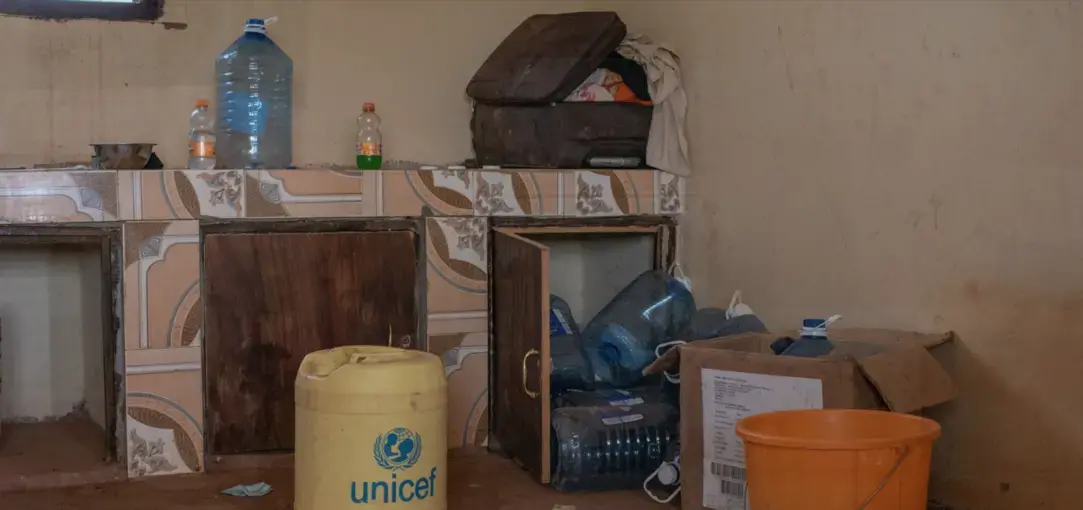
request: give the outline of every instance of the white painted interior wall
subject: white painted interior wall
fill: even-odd
[[[567,302],[580,329],[585,328],[587,324],[615,295],[643,272],[653,269],[655,245],[653,235],[631,235],[609,236],[594,235],[582,238],[557,238],[542,236],[533,239],[550,247],[550,293],[559,296]]]
[[[82,402],[95,422],[104,428],[105,418],[100,265],[99,253],[94,250],[63,247],[0,248],[0,322],[3,328],[0,344],[0,373],[4,379],[0,392],[0,421],[42,420],[66,415]]]

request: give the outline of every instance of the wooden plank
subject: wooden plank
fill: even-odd
[[[32,224],[26,225],[0,224],[0,244],[5,246],[20,245],[98,246],[104,238],[119,244],[121,236],[121,227],[119,223],[102,223],[88,224],[92,226],[79,226],[79,224],[64,224],[52,225]]]
[[[3,339],[3,327],[2,318],[0,318],[0,366],[2,367]],[[2,368],[0,368],[0,396],[2,396],[3,388],[3,372]],[[0,422],[0,439],[2,439],[2,422]]]
[[[390,328],[396,341],[416,332],[415,282],[418,274],[415,235],[407,231],[378,232],[230,234],[205,234],[203,247],[205,322],[204,374],[206,391],[206,441],[209,454],[224,454],[284,450],[293,448],[294,416],[293,384],[300,362],[308,352],[337,346],[363,344],[387,345]]]
[[[494,433],[501,447],[535,476],[542,483],[550,482],[550,357],[548,324],[549,306],[549,254],[546,246],[498,229],[494,233],[493,280],[500,283],[493,287],[493,308],[494,340],[492,359],[496,394],[493,400]]]
[[[558,227],[578,229],[586,227],[625,227],[648,226],[671,226],[677,224],[672,216],[661,216],[645,215],[643,216],[592,217],[577,217],[573,218],[555,217],[537,217],[499,216],[489,218],[490,225],[495,228],[523,228],[546,227]]]
[[[602,234],[647,234],[659,232],[660,226],[584,226],[580,227],[570,226],[541,226],[539,227],[514,227],[500,228],[498,229],[509,233],[533,235],[558,234],[593,235]]]
[[[126,458],[118,448],[121,443],[117,434],[118,416],[122,416],[125,409],[123,405],[118,405],[122,388],[123,374],[117,374],[117,362],[118,349],[123,349],[123,340],[118,334],[120,326],[119,310],[122,306],[116,298],[120,295],[122,266],[122,246],[118,239],[102,238],[100,242],[99,256],[101,292],[102,337],[101,342],[104,379],[103,383],[105,411],[106,449],[106,462],[118,462]],[[119,436],[124,436],[123,430]]]
[[[363,219],[351,218],[311,218],[289,219],[276,218],[239,220],[208,218],[201,218],[200,224],[201,232],[207,234],[244,233],[316,233],[349,232],[400,231],[418,231],[422,229],[423,223],[420,218],[394,217],[368,218]]]

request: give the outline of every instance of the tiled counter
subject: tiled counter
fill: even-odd
[[[678,214],[683,211],[684,181],[671,175],[649,170],[588,171],[584,170],[549,171],[390,170],[367,171],[313,170],[253,171],[222,170],[100,171],[0,171],[0,223],[60,223],[123,222],[123,324],[127,401],[128,468],[131,476],[187,473],[203,469],[201,342],[202,317],[199,283],[199,218],[302,218],[420,216],[427,206],[435,216],[427,224],[429,350],[443,357],[449,380],[449,446],[483,444],[487,435],[487,216],[563,216],[567,217]]]

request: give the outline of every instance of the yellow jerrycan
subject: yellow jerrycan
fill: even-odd
[[[447,387],[441,360],[431,353],[381,346],[348,346],[310,353],[303,359],[295,384],[296,416],[295,439],[295,510],[357,510],[361,508],[378,508],[412,510],[445,510],[448,483],[446,433],[447,407]]]

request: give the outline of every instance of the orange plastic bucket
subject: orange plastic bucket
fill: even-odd
[[[864,410],[799,410],[767,413],[744,418],[737,423],[736,432],[744,440],[749,510],[926,510],[927,492],[932,444],[940,434],[940,426],[932,420],[906,414]]]

